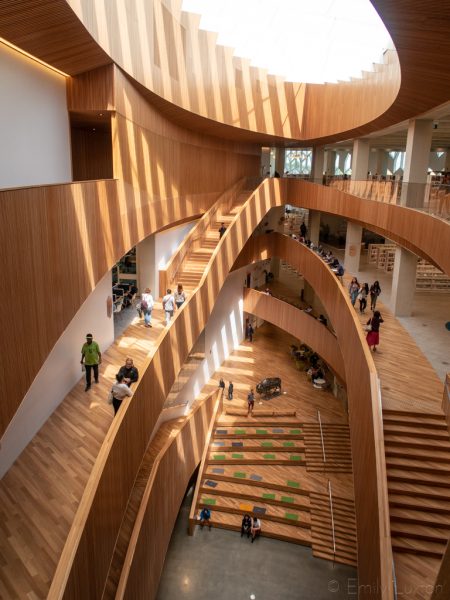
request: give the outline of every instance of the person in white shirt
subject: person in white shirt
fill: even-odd
[[[256,536],[260,534],[261,530],[261,522],[257,517],[253,517],[252,523],[250,531],[251,537],[251,542],[253,543]]]
[[[175,307],[175,300],[173,295],[171,289],[167,289],[167,294],[163,297],[162,302],[163,308],[165,312],[166,326],[168,326],[174,313]]]
[[[141,296],[141,309],[144,314],[145,327],[152,327],[151,323],[151,319],[152,311],[154,303],[153,297],[151,293],[151,290],[147,287],[144,292]]]
[[[174,295],[175,301],[176,306],[178,310],[186,300],[186,295],[183,289],[183,288],[182,284],[178,284],[177,289],[177,290]]]
[[[112,402],[114,410],[114,415],[116,415],[121,405],[124,398],[128,396],[132,396],[132,392],[128,386],[128,385],[123,382],[124,376],[119,373],[116,376],[116,383],[112,387],[111,391],[112,397]]]

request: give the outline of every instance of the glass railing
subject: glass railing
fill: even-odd
[[[309,181],[322,184],[356,196],[362,198],[390,204],[400,205],[422,211],[444,219],[450,219],[450,185],[435,182],[429,183],[421,183],[405,182],[399,179],[380,179],[354,180],[350,178],[332,177],[325,177],[318,179],[310,179]]]

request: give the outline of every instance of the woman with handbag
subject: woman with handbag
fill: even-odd
[[[375,353],[376,347],[379,343],[379,332],[380,324],[384,322],[379,311],[375,311],[373,317],[368,320],[366,325],[366,329],[367,333],[366,340],[369,346]]]

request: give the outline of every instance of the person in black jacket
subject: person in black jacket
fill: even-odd
[[[125,365],[121,367],[118,374],[123,378],[123,382],[127,384],[129,388],[131,384],[138,381],[139,377],[138,369],[133,365],[133,360],[127,356],[126,360]]]

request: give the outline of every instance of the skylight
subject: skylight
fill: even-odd
[[[290,81],[319,83],[347,80],[351,77],[359,77],[362,70],[371,70],[373,62],[381,62],[384,49],[393,47],[390,36],[369,0],[183,0],[182,10],[202,14],[200,28],[218,33],[218,43],[235,48],[235,55],[250,59],[253,66],[265,68],[269,73],[283,76]]]

